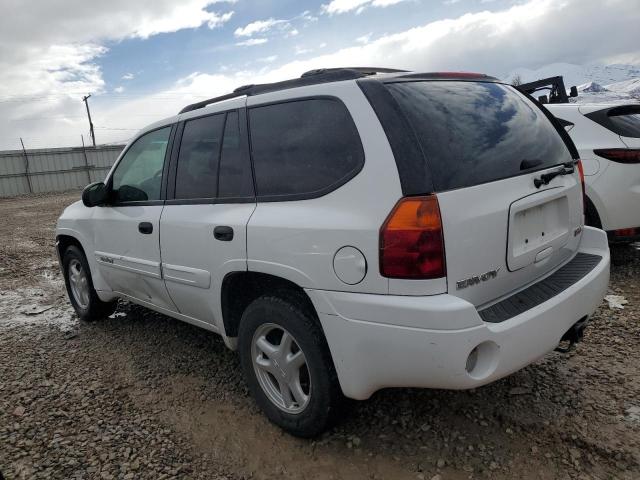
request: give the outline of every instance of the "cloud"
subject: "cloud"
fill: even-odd
[[[123,86],[119,86],[115,88],[112,90],[116,93],[121,93],[125,91],[123,90],[125,90]]]
[[[234,32],[235,37],[251,37],[257,34],[262,36],[280,33],[284,33],[284,38],[292,37],[299,34],[299,30],[292,25],[297,22],[302,22],[305,26],[312,22],[317,21],[317,18],[312,16],[308,11],[304,12],[290,19],[277,19],[272,17],[265,20],[256,20],[242,27],[238,27]]]
[[[238,37],[244,37],[242,36],[250,37],[258,33],[263,33],[268,31],[278,25],[288,24],[288,21],[279,19],[270,18],[266,20],[260,20],[252,22],[243,27],[238,28],[234,31],[234,35]]]
[[[135,74],[131,73],[127,73],[120,78],[123,80],[133,80],[131,79],[135,78]]]
[[[400,3],[408,0],[331,0],[329,4],[322,5],[322,11],[330,15],[349,12],[355,10],[357,14],[358,14],[368,7],[386,7]]]
[[[67,125],[83,115],[80,95],[92,92],[97,95],[104,91],[104,82],[97,62],[107,51],[107,43],[130,38],[147,38],[153,35],[200,27],[215,28],[228,21],[233,13],[226,4],[215,5],[219,1],[205,0],[135,0],[111,0],[107,2],[88,2],[84,0],[5,0],[3,4],[4,15],[0,16],[0,115],[10,122],[9,128],[3,127],[0,143],[16,136],[36,134],[51,125]]]
[[[215,73],[195,72],[178,80],[168,89],[127,102],[116,102],[111,106],[92,110],[95,124],[130,129],[139,128],[155,120],[174,114],[188,103],[226,93],[243,84],[270,82],[296,77],[310,69],[354,65],[369,65],[402,68],[421,71],[456,70],[480,71],[503,78],[505,74],[517,68],[535,68],[555,62],[582,64],[613,58],[640,59],[640,48],[635,41],[640,12],[632,2],[621,0],[531,0],[505,9],[467,14],[458,17],[429,22],[406,30],[378,37],[365,44],[354,43],[332,51],[325,48],[309,58],[292,56],[287,63],[262,62],[251,70],[234,71],[237,66]],[[69,143],[61,134],[68,131],[75,133],[86,131],[86,115],[79,97],[61,100],[56,97],[55,106],[45,112],[37,101],[19,109],[9,109],[10,103],[0,103],[0,116],[13,120],[1,135],[19,136],[17,126],[26,125],[40,137],[48,139],[48,146]],[[88,84],[104,89],[100,72],[91,60],[104,53],[104,48],[95,43],[53,51],[46,50],[25,67],[35,70],[29,74],[29,82],[39,82],[38,91],[43,92],[61,82],[41,73],[53,67],[57,76],[76,83],[78,92],[86,92]],[[101,131],[97,141],[102,142],[122,139],[122,132]],[[595,23],[608,34],[606,43],[583,26]],[[60,120],[35,120],[52,114],[60,116]],[[56,58],[43,67],[38,64],[50,55]],[[2,69],[0,75],[6,77],[11,69]],[[14,93],[20,91],[13,77]],[[19,78],[24,80],[26,73],[20,73]],[[6,88],[4,82],[0,82],[0,89]]]
[[[272,63],[278,59],[278,55],[273,55],[269,56],[260,58],[257,59],[258,62],[267,63]]]
[[[369,43],[373,34],[371,32],[356,38],[356,42],[361,44],[365,44]]]
[[[246,40],[242,41],[236,43],[237,46],[252,46],[264,44],[268,42],[268,39],[264,38],[251,38]]]

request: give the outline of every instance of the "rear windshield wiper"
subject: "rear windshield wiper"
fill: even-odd
[[[534,179],[534,184],[536,188],[540,188],[541,186],[549,184],[551,180],[560,175],[564,175],[573,174],[575,170],[574,162],[568,162],[563,164],[563,166],[557,170],[543,174],[539,177]]]

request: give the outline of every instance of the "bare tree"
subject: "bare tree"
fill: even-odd
[[[512,85],[517,86],[522,85],[522,83],[523,83],[520,75],[518,74],[516,74],[511,81]]]

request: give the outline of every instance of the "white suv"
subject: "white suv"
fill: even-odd
[[[280,83],[242,87],[230,94],[186,107],[178,115],[146,127],[129,143],[103,182],[86,187],[81,201],[66,208],[57,225],[57,245],[71,301],[82,320],[112,314],[118,296],[220,334],[231,349],[238,349],[246,380],[257,402],[271,420],[295,435],[312,436],[326,428],[343,396],[363,400],[384,387],[473,388],[495,381],[537,360],[564,340],[579,341],[587,320],[602,299],[609,280],[609,252],[605,232],[583,226],[583,192],[575,148],[551,115],[512,87],[485,75],[456,73],[425,74],[361,69],[326,69]]]
[[[558,119],[569,133],[577,148],[584,167],[587,200],[586,211],[586,224],[607,230],[611,242],[628,242],[640,240],[640,104],[572,104],[551,104],[545,105]]]

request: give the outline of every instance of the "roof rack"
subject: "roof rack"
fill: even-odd
[[[330,68],[313,70],[303,73],[301,77],[297,78],[273,83],[245,85],[237,88],[231,93],[205,100],[185,106],[179,113],[180,114],[199,109],[211,104],[230,99],[242,96],[249,96],[304,86],[347,80],[351,80],[361,78],[379,73],[402,73],[407,71],[402,70],[372,67],[351,67],[347,68]]]

